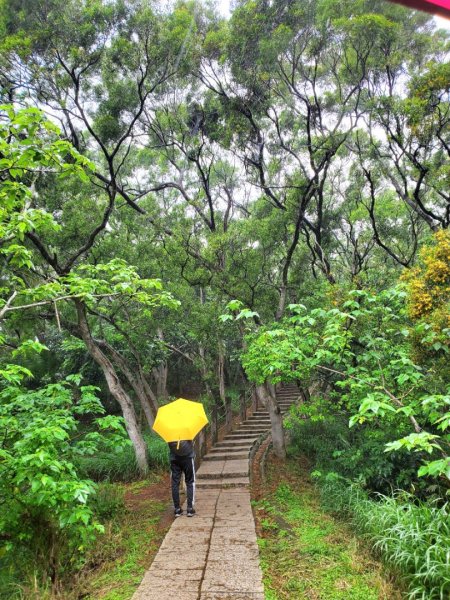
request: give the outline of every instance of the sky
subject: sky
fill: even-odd
[[[221,14],[226,17],[230,15],[230,5],[233,0],[217,0],[218,7]],[[436,24],[438,28],[446,29],[450,31],[450,20],[439,16],[434,17]]]

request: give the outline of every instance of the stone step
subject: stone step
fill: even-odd
[[[227,434],[229,435],[225,436],[223,441],[238,440],[254,441],[258,438],[259,434],[257,433],[252,433],[246,432],[242,433],[236,432],[235,433]]]
[[[226,450],[227,454],[228,452],[235,453],[244,452],[249,450],[252,444],[241,445],[237,444],[233,444],[226,448]],[[217,453],[224,453],[225,449],[219,445],[222,443],[218,443],[217,445],[212,448],[211,449],[208,453],[208,454]]]
[[[248,477],[248,470],[244,471],[240,471],[236,470],[237,471],[231,471],[227,473],[222,473],[219,471],[208,473],[196,473],[196,484],[198,485],[199,482],[202,481],[214,479],[219,479],[219,478],[224,480],[233,479],[241,477]],[[208,464],[214,464],[213,462]]]
[[[244,487],[248,487],[250,482],[248,476],[246,477],[220,478],[214,479],[208,479],[198,480],[196,483],[196,487],[199,489],[212,489],[229,488]]]
[[[250,436],[255,435],[259,436],[259,435],[268,431],[269,427],[262,427],[264,428],[258,427],[260,428],[251,428],[253,429],[248,428],[240,430],[236,430],[236,432],[229,435],[234,437],[237,436],[243,436],[247,435]]]
[[[255,429],[244,431],[246,430],[242,431],[239,429],[235,429],[226,435],[224,439],[231,437],[239,436],[240,437],[258,437],[259,433],[255,431]],[[268,428],[263,428],[263,432],[264,431]]]
[[[239,448],[240,451],[245,447],[249,449],[251,448],[256,440],[256,438],[250,438],[252,439],[244,438],[237,438],[233,440],[225,440],[221,442],[216,445],[217,448]]]
[[[208,454],[203,457],[202,461],[211,461],[226,460],[231,458],[236,459],[244,459],[242,460],[248,459],[249,455],[249,450],[246,450],[246,452],[228,452],[224,453],[223,451],[212,454]]]
[[[249,463],[248,458],[242,459],[236,459],[234,456],[232,459],[228,458],[221,461],[209,461],[202,464],[196,472],[196,479],[234,477],[247,476],[249,473]]]

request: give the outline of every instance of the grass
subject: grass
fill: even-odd
[[[163,538],[170,524],[169,519],[165,524],[161,522],[167,512],[169,503],[169,491],[167,491],[167,500],[161,501],[145,497],[140,503],[134,503],[132,510],[128,510],[121,519],[110,526],[103,538],[99,538],[97,546],[92,552],[91,563],[91,569],[86,569],[82,575],[83,583],[77,594],[81,592],[86,600],[129,600],[138,586],[158,549]],[[146,489],[143,481],[124,486],[128,494],[140,494]]]
[[[259,544],[267,600],[385,600],[397,600],[401,596],[384,574],[381,564],[374,560],[367,548],[350,531],[344,524],[322,510],[316,489],[309,480],[307,469],[296,460],[290,459],[285,465],[272,461],[268,464],[267,487],[272,491],[254,505],[259,535]]]
[[[0,559],[0,599],[9,600],[102,600],[129,600],[140,583],[145,572],[149,567],[172,520],[172,516],[168,478],[160,473],[153,473],[147,479],[128,483],[100,484],[94,507],[95,512],[105,526],[105,533],[100,535],[86,557],[86,564],[80,572],[68,573],[59,593],[52,593],[31,571],[19,583],[15,566],[10,564],[10,570]]]
[[[77,460],[77,470],[85,477],[97,481],[121,481],[128,482],[140,479],[140,474],[136,462],[133,448],[129,445],[117,453],[107,452],[99,452],[94,456],[79,457]],[[148,459],[150,471],[157,471],[168,467],[168,455],[167,444],[158,436],[152,433],[148,433],[144,436],[148,449]]]
[[[321,492],[323,503],[328,509],[347,518],[352,524],[355,530],[364,534],[385,563],[389,565],[408,586],[407,597],[411,599],[430,600],[447,600],[450,596],[450,517],[448,505],[419,501],[410,494],[403,491],[392,497],[379,496],[377,501],[372,500],[362,490],[343,481],[328,477],[321,485]]]

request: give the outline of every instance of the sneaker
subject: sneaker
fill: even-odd
[[[174,510],[174,514],[175,518],[179,517],[183,515],[183,510],[180,508],[178,508]]]
[[[187,516],[190,517],[194,516],[196,511],[195,512],[194,508],[187,508]]]

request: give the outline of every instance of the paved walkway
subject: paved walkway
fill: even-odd
[[[249,453],[258,438],[270,429],[270,421],[266,411],[259,411],[218,444],[205,456],[197,474],[195,507],[197,514],[190,519],[185,516],[175,519],[150,568],[131,600],[264,600],[264,594],[255,527],[250,501],[249,480]],[[299,393],[293,388],[286,388],[277,395],[279,403],[285,411]]]

